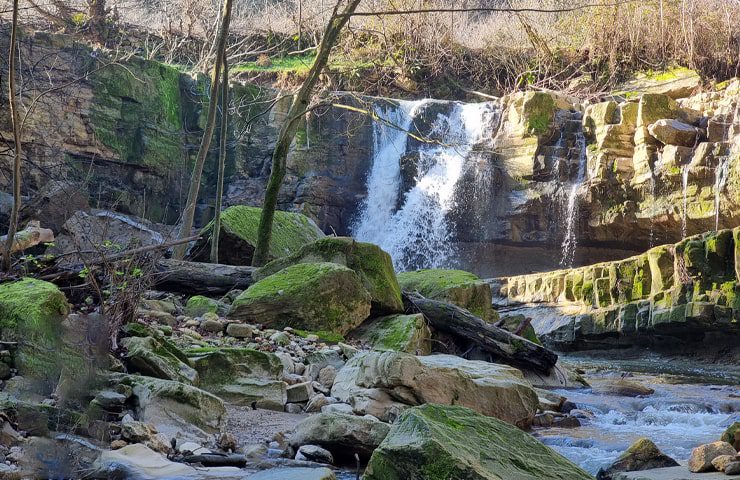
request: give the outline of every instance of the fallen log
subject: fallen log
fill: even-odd
[[[224,294],[233,289],[245,289],[253,283],[252,276],[255,267],[193,262],[170,259],[160,259],[156,265],[156,272],[154,276],[154,287],[161,290],[181,293],[213,295]]]
[[[184,455],[181,460],[186,463],[199,464],[205,467],[227,467],[225,466],[242,468],[246,466],[247,462],[246,457],[241,454],[204,453],[200,454]]]
[[[30,221],[24,230],[18,231],[14,236],[13,243],[11,249],[11,253],[18,252],[42,243],[53,242],[55,237],[52,230],[40,227],[40,223],[36,221]],[[0,239],[0,245],[4,245],[8,235],[3,235]]]
[[[433,329],[461,339],[484,350],[502,363],[543,373],[549,373],[559,357],[554,352],[485,321],[466,310],[449,303],[428,299],[417,293],[404,292],[404,298],[410,308],[423,314],[427,319]]]

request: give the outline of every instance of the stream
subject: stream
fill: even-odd
[[[665,453],[679,461],[688,460],[691,450],[700,444],[718,440],[725,428],[735,421],[740,421],[740,367],[696,364],[686,360],[671,360],[650,356],[632,360],[597,359],[584,357],[565,356],[563,364],[582,369],[591,386],[626,375],[631,380],[653,388],[656,393],[643,398],[594,394],[591,389],[553,390],[576,404],[578,408],[593,413],[593,417],[581,420],[582,426],[574,429],[554,428],[534,430],[540,440],[592,474],[611,463],[639,437],[649,437]]]

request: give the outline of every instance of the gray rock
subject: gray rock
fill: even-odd
[[[304,409],[302,405],[298,403],[287,403],[285,406],[285,412],[288,413],[294,414],[298,414],[303,413]]]
[[[95,396],[95,400],[99,403],[101,407],[107,410],[119,408],[125,403],[128,397],[120,393],[108,390],[106,391],[101,391]]]
[[[367,459],[382,441],[389,431],[389,425],[369,416],[362,417],[351,415],[335,413],[321,413],[309,417],[298,424],[288,440],[290,446],[295,449],[308,444],[320,446],[330,451],[336,457],[346,456],[347,452],[352,451]]]
[[[229,336],[241,339],[248,338],[252,338],[254,329],[251,325],[246,324],[234,323],[229,323],[226,328],[226,334]]]
[[[724,471],[725,475],[740,475],[740,461],[736,461],[730,463],[725,466],[725,470]]]
[[[310,399],[313,394],[313,390],[309,382],[305,382],[288,386],[287,391],[287,402],[292,403],[297,403],[306,402]]]
[[[337,371],[334,366],[328,365],[319,371],[318,378],[319,383],[330,389],[333,385],[337,374]]]
[[[299,448],[295,458],[297,460],[311,461],[317,463],[332,464],[334,463],[334,459],[331,453],[325,449],[315,445],[304,445]]]
[[[213,333],[220,333],[224,331],[224,324],[219,319],[208,318],[203,320],[203,321],[199,326],[205,331]]]

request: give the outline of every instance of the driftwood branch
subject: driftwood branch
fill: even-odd
[[[31,221],[24,230],[15,233],[12,245],[10,251],[13,253],[18,252],[42,243],[53,242],[54,240],[54,235],[51,229],[41,228],[39,222],[35,221]],[[8,235],[0,236],[0,244],[5,244]]]
[[[423,314],[428,320],[432,328],[471,343],[488,352],[503,363],[543,373],[549,373],[559,357],[548,349],[498,327],[485,321],[466,310],[449,303],[428,299],[416,293],[404,292],[404,296],[411,308]]]

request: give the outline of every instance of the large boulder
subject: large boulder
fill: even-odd
[[[251,265],[252,259],[257,242],[257,234],[262,208],[239,205],[226,208],[221,215],[221,230],[219,240],[219,262],[231,265]],[[269,249],[269,258],[274,259],[295,253],[303,246],[324,237],[323,233],[311,219],[299,213],[280,211],[275,211],[271,239]],[[212,221],[201,230],[201,238],[192,249],[190,255],[195,261],[210,261],[210,243],[213,227]]]
[[[322,263],[300,263],[286,268],[254,284],[235,299],[228,315],[231,318],[262,324],[275,328],[291,327],[311,331],[330,331],[343,335],[361,324],[370,314],[370,295],[365,288],[360,278],[353,270],[338,264],[326,262]]]
[[[390,350],[404,352],[419,355],[427,355],[431,353],[431,332],[422,314],[412,314],[406,315],[398,314],[373,319],[366,321],[357,329],[352,332],[350,336],[354,339],[372,347],[376,350]]]
[[[206,348],[193,350],[188,352],[200,376],[200,387],[224,400],[237,405],[251,405],[253,401],[260,408],[282,411],[287,400],[286,383],[282,381],[283,365],[279,357],[275,354],[243,348],[226,348],[214,349]]]
[[[404,311],[401,296],[401,291],[394,271],[391,257],[378,246],[370,243],[358,242],[348,237],[326,237],[303,247],[297,252],[289,256],[275,260],[258,270],[254,275],[255,280],[260,280],[279,271],[288,266],[300,263],[329,262],[343,265],[355,271],[360,277],[365,287],[371,295],[373,311],[377,313],[396,313]]]
[[[192,363],[182,351],[170,341],[162,336],[155,337],[151,336],[133,336],[122,339],[121,345],[126,351],[124,357],[131,371],[158,378],[194,384],[198,383],[198,373],[193,367]]]
[[[63,342],[63,323],[70,310],[65,295],[52,283],[30,278],[25,278],[19,281],[0,284],[0,340],[19,343],[15,355],[15,365],[20,375],[31,381],[38,394],[49,394],[55,388],[64,367],[74,370],[80,366],[80,354]]]
[[[451,303],[468,310],[475,315],[487,321],[493,321],[498,317],[492,307],[492,295],[490,285],[472,273],[459,270],[428,269],[416,271],[398,273],[398,280],[403,290],[415,291],[428,298]]]
[[[199,442],[210,440],[214,434],[220,433],[226,422],[226,411],[223,401],[210,393],[195,387],[179,382],[135,375],[113,375],[110,379],[112,383],[119,383],[131,386],[137,409],[137,417],[140,421],[154,425],[157,431],[167,437]]]
[[[366,460],[383,440],[388,433],[390,426],[371,416],[361,416],[339,413],[321,413],[307,418],[297,425],[289,440],[290,446],[296,449],[304,445],[317,445],[329,450],[338,463],[350,462],[354,463],[352,456],[356,453]]]
[[[54,245],[47,252],[53,254],[68,254],[60,258],[61,263],[80,263],[87,259],[98,259],[104,256],[114,254],[127,249],[161,244],[167,236],[172,233],[173,227],[154,223],[142,218],[106,210],[93,210],[89,211],[79,211],[73,214],[64,224],[60,234],[56,237]],[[80,252],[79,255],[68,255],[73,252]]]
[[[103,450],[95,463],[89,478],[113,478],[146,480],[165,479],[192,480],[241,480],[245,478],[244,470],[236,467],[195,467],[185,463],[171,461],[164,456],[139,443],[135,443],[116,450]]]
[[[679,466],[678,462],[664,454],[649,438],[641,438],[636,441],[607,468],[599,470],[597,477],[598,480],[611,480],[617,472],[639,471],[657,468],[661,468]]]
[[[688,467],[690,471],[695,473],[711,471],[715,468],[711,462],[716,458],[723,455],[730,455],[734,456],[738,453],[731,444],[723,441],[718,441],[711,443],[701,445],[693,449],[688,463]]]
[[[435,480],[440,479],[493,480],[513,479],[522,480],[582,480],[593,479],[588,474],[528,434],[511,425],[497,419],[484,416],[464,407],[427,404],[406,411],[392,427],[389,433],[373,454],[363,478],[367,480]]]
[[[416,356],[398,352],[369,352],[354,356],[339,373],[332,389],[332,396],[344,402],[356,405],[358,399],[382,418],[392,419],[390,411],[398,413],[403,405],[412,406],[428,403],[465,406],[485,415],[493,416],[523,428],[530,425],[539,405],[538,397],[531,385],[522,376],[520,371],[512,367],[480,361],[472,361],[449,355]]]

